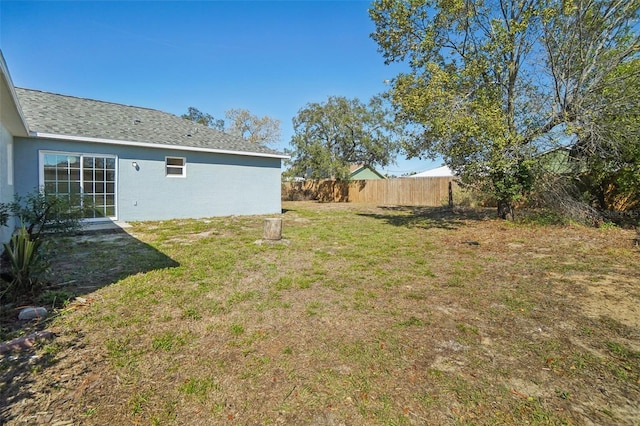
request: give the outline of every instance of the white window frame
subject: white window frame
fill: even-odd
[[[81,191],[84,192],[84,156],[93,157],[112,158],[115,160],[114,193],[114,216],[94,218],[83,218],[82,222],[99,222],[109,220],[115,221],[118,220],[118,204],[119,164],[117,155],[97,153],[63,151],[39,150],[39,162],[38,166],[39,180],[39,187],[44,189],[45,182],[44,169],[44,161],[45,155],[55,155],[80,156],[80,181]]]
[[[187,164],[186,157],[169,156],[165,156],[165,176],[169,178],[186,178],[186,172]],[[169,159],[176,160],[181,160],[183,165],[169,165]],[[168,172],[169,168],[179,170],[181,170],[181,174],[169,174]]]

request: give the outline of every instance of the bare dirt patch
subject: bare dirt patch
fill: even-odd
[[[623,270],[615,274],[595,275],[576,273],[567,276],[563,274],[549,274],[554,280],[568,280],[582,287],[582,290],[569,297],[575,298],[575,302],[582,306],[585,313],[593,318],[606,316],[628,326],[640,329],[640,298],[638,282],[638,277],[626,277]]]

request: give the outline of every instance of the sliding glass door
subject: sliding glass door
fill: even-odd
[[[62,153],[59,152],[40,152],[40,169],[41,183],[46,193],[66,198],[72,205],[83,206],[85,218],[90,220],[104,218],[116,219],[116,157],[108,155]]]

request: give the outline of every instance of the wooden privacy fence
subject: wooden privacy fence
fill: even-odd
[[[450,190],[454,190],[457,185],[452,177],[428,177],[426,178],[399,178],[342,182],[328,180],[324,181],[286,182],[282,184],[282,200],[318,200],[324,202],[341,202],[372,203],[384,205],[440,206],[449,202]]]

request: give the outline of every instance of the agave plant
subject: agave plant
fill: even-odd
[[[10,243],[5,243],[4,247],[10,266],[10,271],[2,278],[9,283],[6,287],[0,294],[0,299],[6,295],[13,300],[20,296],[29,294],[35,295],[39,289],[39,276],[48,269],[48,264],[40,255],[40,247],[43,241],[39,239],[31,239],[28,231],[25,226],[22,226],[19,232],[12,237]]]

